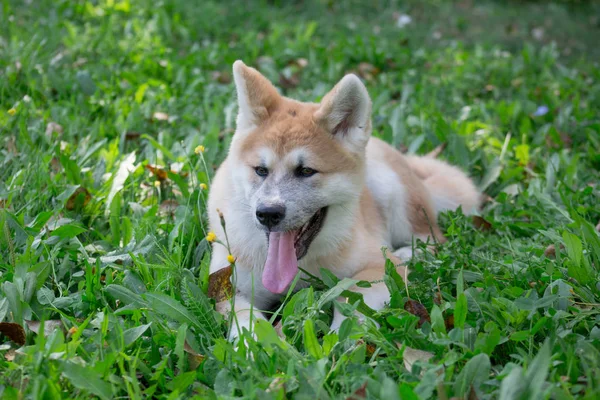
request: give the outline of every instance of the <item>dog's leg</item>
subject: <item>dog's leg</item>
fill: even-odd
[[[471,179],[459,168],[440,160],[428,157],[408,156],[407,160],[412,170],[421,178],[431,197],[433,207],[436,214],[448,210],[455,210],[461,205],[464,215],[470,215],[477,211],[481,204],[481,195]]]
[[[231,306],[233,302],[233,315],[232,322],[229,328],[228,337],[230,341],[235,341],[243,332],[243,327],[251,331],[253,321],[260,319],[265,319],[261,311],[253,307],[252,303],[247,295],[243,294],[237,288],[235,298],[222,301],[216,305],[216,310],[226,318],[230,317],[232,310]],[[229,265],[227,258],[228,253],[227,249],[222,245],[217,243],[213,245],[210,269],[211,274]],[[245,271],[241,266],[237,266],[238,281],[251,281],[252,278],[246,276]]]
[[[252,303],[239,293],[231,300],[226,300],[217,304],[217,311],[226,316],[231,315],[231,303],[234,302],[234,315],[232,315],[232,322],[229,328],[228,337],[229,341],[235,341],[243,332],[244,327],[249,331],[253,331],[253,323],[259,319],[265,319],[262,312],[253,307]]]
[[[393,255],[399,259],[404,262],[408,261],[416,255],[422,254],[422,249],[416,247],[416,243],[412,243],[412,244],[405,246],[400,247],[393,251]],[[425,233],[423,234],[414,234],[414,240],[418,239],[426,243],[432,243],[427,246],[427,250],[432,253],[435,253],[435,246],[433,246],[434,240],[430,234]],[[440,242],[445,242],[445,238],[439,233],[435,238]],[[435,230],[439,231],[436,224]]]
[[[382,280],[385,274],[385,268],[382,266],[365,269],[354,276],[353,279],[373,282],[374,281],[378,281],[371,284],[371,287],[363,288],[356,286],[349,289],[353,292],[362,294],[366,305],[375,310],[381,310],[390,299],[390,293],[386,285]],[[334,309],[334,315],[331,327],[332,330],[337,331],[346,317],[340,313],[337,309]],[[400,265],[397,269],[399,274],[406,280],[407,269]],[[356,313],[360,319],[364,321],[364,315]]]

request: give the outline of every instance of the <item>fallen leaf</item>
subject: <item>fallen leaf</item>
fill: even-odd
[[[63,135],[62,134],[64,130],[62,126],[57,123],[53,122],[49,122],[46,127],[45,134],[50,139],[56,132],[57,136]]]
[[[231,83],[232,79],[231,73],[228,71],[214,71],[213,70],[212,75],[213,80],[214,80],[221,84],[227,84]]]
[[[430,316],[427,310],[424,305],[417,301],[409,299],[405,304],[404,307],[405,310],[414,315],[419,317],[418,327],[420,328],[425,322],[431,322]]]
[[[57,173],[61,171],[62,166],[58,158],[57,157],[53,157],[50,162],[50,165],[53,172]]]
[[[380,73],[380,69],[367,62],[361,62],[358,66],[356,71],[355,71],[357,75],[358,75],[362,78],[368,81],[370,81],[374,80],[376,76]]]
[[[285,339],[285,335],[282,330],[283,326],[281,320],[275,324],[274,328],[277,334],[280,338]]]
[[[161,203],[159,209],[161,214],[166,215],[173,215],[179,204],[176,200],[172,199],[167,199]]]
[[[442,296],[440,291],[439,291],[434,294],[433,302],[438,306],[442,304]]]
[[[188,354],[188,358],[189,368],[192,370],[196,369],[204,360],[206,358],[202,354],[198,353],[192,349],[192,348],[186,340],[184,344],[184,351]]]
[[[22,326],[16,323],[0,322],[0,332],[10,339],[10,340],[19,345],[25,345],[25,331]]]
[[[50,335],[54,330],[59,329],[63,329],[64,331],[64,326],[61,320],[47,320],[44,324],[44,336],[46,337]],[[41,325],[41,321],[25,320],[25,322],[29,329],[38,335]]]
[[[413,364],[417,362],[417,361],[421,361],[426,362],[434,356],[434,354],[426,351],[411,348],[406,346],[403,353],[404,367],[411,372]],[[404,347],[400,342],[395,344],[400,348]]]
[[[75,191],[68,199],[66,203],[65,208],[68,210],[80,209],[85,207],[91,199],[91,195],[86,188],[79,186]]]
[[[563,131],[559,131],[559,137],[560,141],[561,142],[557,143],[556,142],[551,135],[547,135],[545,140],[548,147],[556,149],[563,147],[566,148],[571,148],[573,141],[569,134]]]
[[[145,168],[152,172],[155,177],[160,181],[163,181],[167,179],[168,175],[167,176],[167,171],[163,168],[159,166],[147,164],[146,166],[145,164]]]
[[[377,349],[373,344],[369,343],[367,343],[366,346],[366,353],[368,357],[370,357],[374,354]]]
[[[140,132],[132,131],[127,131],[125,135],[125,139],[128,141],[134,140],[138,139],[141,135],[141,133]]]
[[[481,209],[486,205],[490,203],[494,203],[495,202],[494,198],[486,194],[487,193],[482,193],[480,196],[480,209]]]
[[[232,268],[230,265],[213,273],[209,275],[208,296],[214,299],[218,303],[222,301],[230,298],[233,292],[232,289],[231,279],[232,273]]]
[[[12,348],[5,353],[5,357],[6,361],[12,362],[14,359],[16,355],[16,349],[12,349]]]
[[[346,398],[348,399],[346,400],[362,399],[366,398],[367,394],[366,390],[368,381],[365,381],[353,394]]]
[[[475,215],[472,218],[473,223],[476,228],[484,232],[488,232],[492,230],[492,226],[491,223],[484,219],[483,217]]]
[[[155,112],[153,115],[152,119],[154,120],[161,121],[168,121],[169,117],[170,116],[166,113],[162,112]]]
[[[450,315],[450,316],[446,318],[444,322],[445,324],[446,330],[448,331],[454,328],[454,315]]]
[[[552,244],[545,249],[544,254],[547,258],[556,258],[556,251],[555,246],[556,245]],[[562,250],[565,248],[563,244],[560,244],[560,249]]]
[[[285,74],[280,74],[279,79],[279,85],[286,89],[291,89],[295,88],[299,85],[300,81],[298,73],[288,76],[290,77],[283,75]]]

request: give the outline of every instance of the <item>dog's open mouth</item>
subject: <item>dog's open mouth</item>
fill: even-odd
[[[296,255],[298,260],[305,256],[310,245],[320,231],[323,225],[327,211],[327,207],[321,209],[302,227],[298,231],[294,244],[296,251]]]
[[[265,288],[274,293],[282,293],[289,285],[295,277],[298,271],[298,260],[306,255],[310,245],[320,231],[324,223],[327,211],[327,207],[321,209],[304,225],[298,229],[285,232],[270,232],[268,236],[268,253],[263,272],[262,281]]]

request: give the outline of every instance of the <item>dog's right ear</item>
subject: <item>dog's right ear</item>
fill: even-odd
[[[319,109],[314,114],[315,121],[353,152],[363,152],[371,134],[371,101],[367,89],[356,75],[348,74],[322,99]]]
[[[244,130],[257,126],[262,121],[268,118],[276,107],[280,99],[280,95],[268,79],[267,79],[255,69],[247,66],[242,61],[238,60],[233,63],[233,75],[237,93],[239,110],[237,120],[237,128]]]

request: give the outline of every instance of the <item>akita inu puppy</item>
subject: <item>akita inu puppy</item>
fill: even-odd
[[[317,104],[300,102],[281,96],[270,82],[256,70],[236,60],[233,70],[239,108],[236,130],[227,157],[214,176],[208,202],[210,228],[220,238],[225,238],[218,210],[224,217],[230,249],[236,261],[237,284],[234,305],[239,326],[231,328],[230,338],[236,337],[240,328],[251,326],[250,309],[268,310],[281,299],[301,268],[319,277],[319,268],[327,268],[338,277],[380,282],[369,287],[352,289],[363,294],[365,303],[373,309],[381,309],[391,296],[383,282],[385,258],[381,250],[385,245],[401,260],[412,256],[412,237],[439,242],[445,241],[435,220],[439,212],[460,207],[467,214],[478,207],[480,195],[471,180],[460,170],[437,159],[403,155],[385,142],[371,137],[371,101],[366,88],[356,75],[347,75]],[[210,273],[229,265],[226,246],[215,244],[213,249]],[[331,329],[338,329],[344,318],[336,309]],[[399,265],[399,275],[406,277],[405,268]],[[263,318],[260,312],[253,311],[254,318]]]

